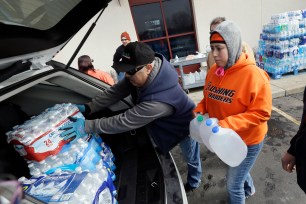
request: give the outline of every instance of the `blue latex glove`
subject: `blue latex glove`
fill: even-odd
[[[85,113],[85,109],[86,111],[85,106],[86,105],[82,105],[76,104],[74,105],[77,106],[77,107],[81,113]]]
[[[64,140],[67,140],[71,138],[75,137],[74,140],[75,141],[80,138],[86,136],[87,134],[85,131],[85,120],[81,118],[71,117],[69,117],[69,120],[73,122],[60,128],[60,130],[66,130],[60,134],[60,137],[63,137]]]

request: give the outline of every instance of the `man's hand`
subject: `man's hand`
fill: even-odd
[[[288,153],[286,153],[282,158],[281,160],[283,169],[288,172],[291,173],[293,169],[294,171],[295,169],[295,163],[296,165],[295,157],[292,155]]]
[[[67,140],[71,138],[75,137],[74,140],[75,141],[80,138],[86,136],[87,134],[85,131],[85,120],[81,118],[69,117],[69,118],[73,123],[66,125],[60,128],[60,130],[66,130],[60,134],[60,137],[63,137],[64,140]]]

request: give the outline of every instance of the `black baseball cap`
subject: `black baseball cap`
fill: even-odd
[[[112,65],[113,68],[121,72],[127,72],[133,70],[142,65],[144,65],[152,63],[155,57],[155,53],[154,52],[149,45],[146,44],[141,42],[130,42],[125,46],[124,51],[122,55],[121,61],[117,62]]]

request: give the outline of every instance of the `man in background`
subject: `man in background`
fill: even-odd
[[[200,144],[194,140],[189,135],[189,126],[190,122],[193,118],[193,110],[195,105],[182,89],[178,83],[178,77],[177,73],[173,67],[161,54],[155,53],[147,44],[139,42],[131,42],[125,48],[120,62],[114,64],[113,67],[125,73],[125,77],[117,83],[97,96],[88,103],[77,106],[82,113],[91,114],[104,109],[124,98],[131,95],[135,105],[123,113],[109,117],[105,117],[93,120],[86,120],[78,118],[76,122],[70,124],[65,127],[61,127],[66,131],[60,134],[66,140],[74,137],[78,138],[86,135],[86,133],[96,133],[115,134],[130,131],[145,126],[152,137],[156,150],[164,154],[167,153],[179,143],[188,168],[187,181],[185,185],[185,189],[187,193],[191,192],[200,187],[202,171],[200,155]],[[83,128],[78,127],[83,126]]]
[[[115,53],[113,57],[113,63],[117,63],[121,60],[123,52],[125,47],[130,43],[131,39],[128,33],[126,31],[122,33],[120,37],[122,44],[123,45],[121,45],[117,48]],[[124,72],[121,72],[115,69],[118,75],[118,81],[124,78]]]

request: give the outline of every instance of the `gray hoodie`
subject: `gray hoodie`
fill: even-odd
[[[230,21],[224,21],[218,25],[211,35],[216,32],[220,34],[224,40],[226,44],[228,51],[228,61],[225,67],[224,68],[225,70],[229,68],[234,65],[239,58],[241,54],[242,50],[242,43],[240,30],[238,26],[234,23]]]

